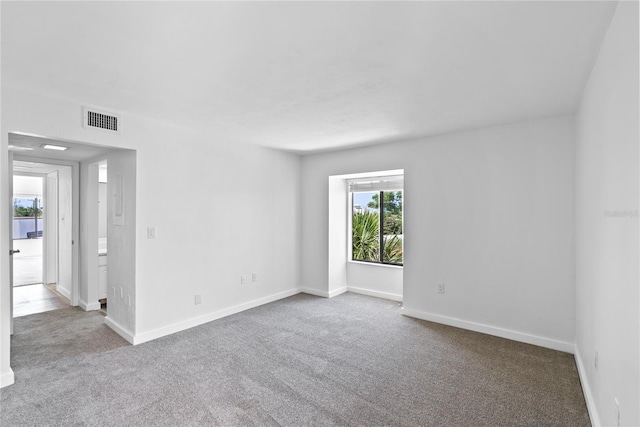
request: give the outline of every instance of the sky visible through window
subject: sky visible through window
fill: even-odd
[[[14,206],[23,207],[28,208],[33,207],[34,202],[34,198],[14,198]]]
[[[358,205],[363,211],[367,210],[373,212],[378,212],[378,208],[372,208],[368,207],[368,203],[374,201],[372,196],[378,194],[378,192],[365,192],[363,193],[353,193],[354,196],[353,201],[354,210]]]

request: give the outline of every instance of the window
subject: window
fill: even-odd
[[[351,199],[352,213],[351,222],[352,260],[358,261],[397,265],[403,265],[403,215],[402,211],[403,199],[403,177],[394,176],[353,180],[348,182]]]
[[[14,210],[13,215],[13,239],[22,239],[42,237],[43,223],[43,213],[42,198],[39,196],[26,196],[22,197],[13,197]]]

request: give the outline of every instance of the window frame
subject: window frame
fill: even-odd
[[[349,262],[392,267],[403,268],[404,262],[404,238],[401,239],[403,251],[403,263],[384,262],[384,211],[383,207],[384,203],[384,192],[401,192],[403,201],[402,218],[402,234],[404,234],[404,188],[397,189],[393,189],[369,191],[352,191],[348,189],[347,193],[348,201],[348,246]],[[379,255],[380,261],[354,259],[353,250],[353,220],[354,198],[354,193],[377,193],[379,200],[379,220]]]

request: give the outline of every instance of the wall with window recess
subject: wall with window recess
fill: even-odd
[[[406,314],[572,352],[575,331],[574,224],[574,129],[572,115],[543,120],[457,133],[405,142],[306,156],[302,164],[302,286],[320,293],[328,291],[328,176],[402,168],[405,172],[403,297]],[[445,294],[438,294],[439,283],[445,283]]]
[[[327,203],[328,221],[328,284],[327,289],[320,292],[313,288],[303,287],[302,291],[322,296],[331,297],[347,291],[355,292],[377,297],[402,301],[402,267],[372,263],[356,262],[350,262],[351,253],[348,247],[351,243],[350,234],[350,215],[352,215],[348,185],[349,179],[377,176],[402,175],[403,170],[392,170],[390,171],[369,171],[363,174],[354,174],[334,176],[330,176],[328,180],[328,199]]]

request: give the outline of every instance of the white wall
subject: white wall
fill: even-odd
[[[568,116],[533,122],[453,134],[413,141],[303,157],[303,286],[325,293],[328,288],[328,230],[327,207],[329,176],[378,170],[405,169],[404,228],[404,305],[406,313],[568,351],[573,350],[575,313],[574,253],[573,118]],[[446,295],[437,295],[437,283],[446,283]]]
[[[398,266],[392,266],[369,263],[347,262],[347,290],[372,296],[399,301],[403,301],[403,268]]]
[[[348,193],[346,183],[343,177],[328,177],[328,199],[327,210],[329,224],[328,225],[328,246],[329,256],[328,267],[329,271],[328,294],[325,296],[333,296],[346,291],[347,281],[347,275],[346,262],[348,255],[348,248],[347,244],[348,236],[347,220],[348,206]]]
[[[107,282],[108,302],[106,323],[131,340],[135,340],[136,326],[136,261],[137,257],[136,246],[136,189],[137,185],[136,170],[136,151],[118,150],[108,154],[107,159],[109,163],[107,185],[107,193],[111,199],[107,206],[107,239],[108,269]],[[94,285],[91,290],[96,300],[98,288]],[[94,228],[98,228],[95,214],[97,213],[94,209]],[[93,244],[97,248],[97,237],[95,232]],[[94,175],[93,186],[95,192],[97,185]],[[191,267],[184,264],[183,269]],[[93,252],[97,255],[97,249]]]
[[[69,100],[9,87],[2,87],[2,159],[7,160],[8,131],[14,131],[136,150],[136,194],[135,292],[132,296],[135,304],[135,327],[127,331],[135,334],[133,341],[140,342],[183,329],[246,308],[297,293],[300,279],[300,157],[295,155],[227,141],[215,141],[199,131],[134,116],[122,115],[124,133],[117,135],[84,129],[81,125],[82,104],[91,104],[91,100]],[[9,301],[3,296],[0,309],[2,316],[2,373],[9,375]],[[2,167],[2,198],[8,194],[7,171]],[[158,239],[147,239],[147,226],[157,226]],[[202,304],[194,305],[195,294],[202,295]],[[109,251],[109,278],[112,271],[112,251]],[[240,284],[241,274],[250,277],[245,285]],[[252,272],[258,273],[258,282],[251,282]],[[188,218],[191,227],[183,229],[184,218]],[[7,221],[5,211],[0,218]]]
[[[80,240],[81,252],[79,298],[79,306],[85,310],[97,310],[102,307],[98,301],[99,297],[98,252],[98,239],[99,229],[96,225],[100,208],[98,204],[98,164],[94,161],[88,160],[80,163],[79,167],[80,185]]]
[[[182,321],[189,318],[210,319],[235,307],[248,307],[255,301],[266,301],[272,297],[290,295],[296,292],[300,282],[300,161],[298,156],[252,146],[206,142],[194,135],[180,134],[153,142],[153,154],[138,151],[138,207],[137,278],[137,300],[146,302],[137,306],[137,327],[142,339],[155,336],[159,326],[168,326],[170,331],[188,325]],[[147,226],[157,226],[158,239],[147,239]],[[194,295],[202,295],[202,305],[194,305]],[[258,282],[251,282],[252,272],[258,273]],[[241,275],[247,276],[247,284],[240,284]],[[111,271],[111,253],[109,253],[109,271]]]
[[[0,256],[0,388],[14,383],[14,374],[10,366],[10,338],[12,326],[12,313],[11,300],[12,290],[9,285],[11,273],[10,268],[10,261],[8,256]],[[11,195],[10,182],[12,182],[12,155],[8,151],[8,137],[3,129],[0,138],[0,207],[5,206],[0,209],[0,254],[8,254],[13,240],[8,237],[12,235],[13,227],[12,221],[13,213],[13,207],[10,201]],[[4,102],[0,102],[0,129],[5,110],[3,106]],[[2,83],[2,73],[0,73],[0,100],[4,94]],[[0,7],[0,19],[2,14],[2,7]],[[0,69],[2,69],[1,64],[1,54],[0,57]],[[1,41],[1,30],[0,32],[0,43]]]
[[[107,184],[104,182],[99,182],[98,187],[98,238],[107,238],[107,199],[108,201],[107,192]]]
[[[14,374],[10,366],[10,350],[12,315],[11,299],[10,274],[11,276],[9,256],[0,256],[0,387],[4,387],[14,383]],[[12,222],[13,212],[13,207],[10,201],[11,194],[10,185],[12,178],[12,169],[10,165],[12,158],[8,151],[8,137],[3,130],[0,136],[0,253],[9,254],[13,226]],[[5,111],[2,107],[3,102],[0,102],[0,119]],[[0,93],[4,91],[0,87]],[[2,9],[0,6],[0,16]]]
[[[640,363],[638,230],[639,186],[638,160],[639,156],[638,93],[638,2],[621,2],[618,6],[585,90],[577,117],[576,184],[576,203],[577,359],[580,364],[584,388],[588,395],[589,409],[595,422],[610,426],[618,423],[614,397],[618,399],[620,406],[620,425],[640,425]],[[598,351],[598,369],[595,368],[595,355]]]
[[[42,197],[44,189],[43,188],[43,178],[40,176],[33,176],[15,175],[13,178],[13,190],[14,194],[18,197],[36,197],[34,196]]]

